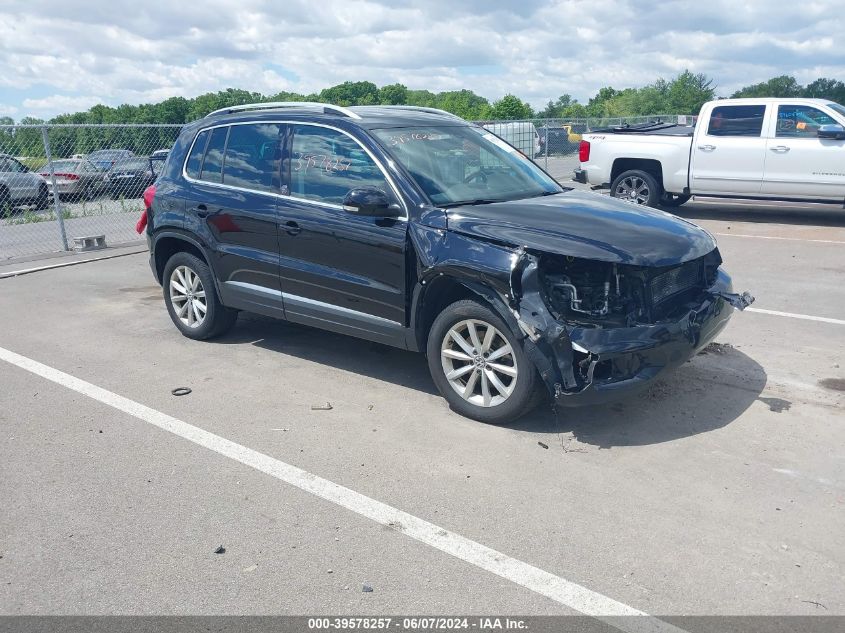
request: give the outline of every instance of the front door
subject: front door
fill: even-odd
[[[293,124],[288,156],[285,165],[290,195],[280,203],[279,233],[281,286],[284,293],[285,314],[287,319],[395,345],[404,334],[406,302],[405,263],[407,220],[403,219],[358,216],[343,210],[342,201],[350,189],[365,186],[380,188],[401,202],[372,154],[350,135],[337,129],[313,124]]]
[[[211,265],[219,282],[220,297],[227,306],[275,316],[283,316],[283,307],[279,282],[279,261],[277,232],[279,196],[281,192],[281,151],[285,125],[276,123],[248,123],[217,127],[201,132],[197,137],[186,164],[186,173],[192,184],[186,204],[187,209],[185,230],[203,237],[211,253]]]
[[[691,189],[694,194],[753,195],[760,193],[762,184],[766,151],[766,140],[762,134],[766,105],[731,105],[714,107],[707,125],[707,129],[697,133],[694,139],[691,156]]]
[[[778,105],[777,118],[769,135],[762,193],[786,197],[830,199],[840,201],[845,199],[845,140],[821,139],[817,136],[819,126],[840,123],[830,115],[810,105]]]

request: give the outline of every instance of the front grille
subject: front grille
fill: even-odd
[[[698,286],[703,286],[702,265],[702,260],[695,260],[673,268],[654,277],[650,284],[653,305],[656,305],[677,294]]]

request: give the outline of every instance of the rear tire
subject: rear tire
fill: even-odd
[[[427,353],[430,372],[438,389],[454,411],[467,417],[487,423],[500,424],[514,421],[536,407],[544,396],[544,388],[535,367],[524,351],[521,342],[511,331],[507,324],[490,308],[474,300],[461,300],[446,307],[436,318],[429,333]]]
[[[39,186],[39,192],[37,197],[35,201],[35,206],[36,210],[42,210],[46,209],[49,205],[49,197],[50,193],[46,183],[41,183]]]
[[[630,170],[621,173],[614,180],[611,186],[610,195],[623,200],[651,207],[657,207],[663,193],[662,188],[652,174],[641,170]]]
[[[7,218],[12,216],[14,210],[12,203],[11,196],[8,189],[4,187],[0,187],[0,218]]]
[[[168,261],[163,272],[162,285],[165,304],[173,322],[184,336],[197,340],[206,340],[223,334],[232,328],[237,318],[237,311],[225,307],[219,300],[211,271],[205,262],[193,255],[183,252],[175,253]]]

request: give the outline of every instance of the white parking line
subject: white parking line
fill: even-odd
[[[769,310],[765,309],[748,307],[744,311],[784,317],[828,323],[840,325],[845,325],[845,320],[838,319],[793,313]]]
[[[210,450],[241,463],[392,529],[486,571],[492,573],[581,613],[604,621],[616,628],[633,633],[684,633],[681,629],[578,584],[497,551],[465,537],[294,466],[236,443],[41,363],[0,347],[0,359]]]
[[[715,233],[715,235],[720,236],[761,239],[794,241],[820,243],[845,245],[845,241],[813,239],[787,237],[773,236],[765,236],[745,234],[729,233]]]

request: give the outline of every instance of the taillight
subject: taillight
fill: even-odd
[[[143,194],[143,199],[146,209],[150,209],[152,206],[156,191],[156,186],[153,184],[146,188]]]
[[[589,161],[590,155],[590,143],[582,139],[579,144],[579,162],[585,162]]]
[[[79,180],[79,175],[70,173],[55,173],[54,175],[57,179],[74,180]],[[46,179],[50,178],[50,173],[41,173],[40,175]]]
[[[142,212],[141,216],[136,224],[136,232],[139,234],[143,233],[147,225],[148,219],[156,192],[156,187],[154,184],[147,187],[142,196],[145,205],[145,209]]]

